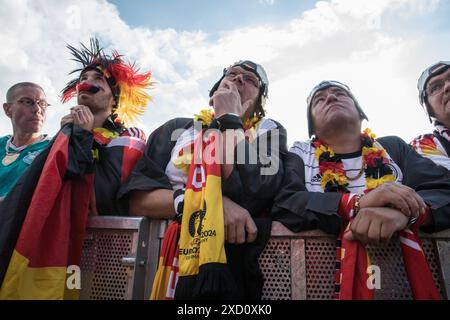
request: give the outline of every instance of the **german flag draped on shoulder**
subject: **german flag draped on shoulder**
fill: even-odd
[[[91,150],[84,144],[93,142],[88,137],[89,132],[69,124],[60,130],[47,149],[40,154],[0,206],[0,299],[77,299],[79,291],[75,289],[71,290],[66,286],[67,266],[79,266],[94,177],[93,155],[78,150]]]

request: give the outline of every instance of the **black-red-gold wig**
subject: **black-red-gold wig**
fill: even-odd
[[[151,77],[151,72],[147,72],[141,73],[134,63],[125,62],[117,52],[113,51],[111,56],[106,55],[101,47],[97,39],[90,39],[90,49],[81,43],[81,50],[67,44],[67,47],[73,56],[73,60],[81,64],[81,67],[71,72],[70,74],[79,73],[78,77],[70,81],[62,91],[62,102],[66,103],[77,94],[77,86],[80,82],[80,77],[82,73],[88,70],[99,70],[104,76],[111,89],[116,102],[113,112],[115,120],[120,122],[127,126],[135,122],[136,118],[144,113],[151,96],[145,91],[152,86]]]

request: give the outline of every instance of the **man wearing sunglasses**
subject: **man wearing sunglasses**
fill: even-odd
[[[430,121],[435,125],[435,131],[431,134],[422,135],[413,140],[412,144],[416,151],[422,155],[429,158],[438,164],[450,170],[450,61],[441,61],[426,69],[422,74],[418,81],[419,98],[421,103],[428,115]]]
[[[45,135],[41,134],[42,126],[45,120],[47,108],[49,105],[46,100],[45,92],[39,85],[29,82],[23,82],[13,85],[7,92],[6,101],[3,105],[4,112],[11,120],[13,130],[13,134],[5,136],[0,138],[0,201],[4,198],[36,157],[48,144],[50,139]]]

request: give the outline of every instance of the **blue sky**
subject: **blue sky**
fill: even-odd
[[[133,0],[110,0],[109,2],[117,6],[121,18],[129,25],[135,27],[146,27],[152,29],[163,29],[172,28],[178,31],[196,31],[201,30],[212,34],[232,29],[255,26],[263,24],[282,24],[292,19],[300,17],[305,11],[314,8],[317,0],[231,0],[225,1],[209,0],[167,0],[163,1]],[[392,14],[387,13],[383,19],[390,24],[392,32],[403,32],[425,34],[436,32],[446,31],[449,27],[450,1],[444,0],[439,2],[439,11],[431,16],[427,13],[416,15],[413,19],[406,15],[399,15],[397,11]]]
[[[350,86],[371,121],[363,125],[369,127],[379,136],[397,135],[408,141],[418,135],[433,130],[418,102],[416,84],[423,69],[437,61],[450,59],[450,0],[239,0],[218,1],[194,0],[151,0],[0,0],[0,44],[0,96],[3,100],[7,89],[18,81],[36,81],[44,88],[53,107],[49,111],[43,131],[52,135],[58,131],[60,120],[77,101],[64,105],[59,101],[60,91],[71,78],[67,74],[77,67],[71,60],[65,45],[86,42],[93,36],[97,36],[107,51],[114,49],[137,63],[144,70],[152,70],[155,86],[150,92],[154,99],[137,125],[148,134],[168,120],[176,116],[190,117],[207,106],[209,89],[221,75],[223,68],[240,59],[251,59],[265,66],[269,79],[269,97],[266,108],[268,116],[282,123],[287,130],[289,142],[307,139],[306,107],[305,100],[312,87],[322,80],[331,79],[342,81]],[[10,120],[0,111],[0,136],[11,132]]]
[[[311,0],[231,0],[224,1],[210,0],[171,0],[159,1],[137,0],[111,0],[119,9],[120,17],[133,26],[144,26],[153,29],[173,28],[179,31],[192,31],[203,30],[213,33],[243,27],[247,27],[267,23],[281,23],[299,16],[304,10],[314,8],[315,1]]]

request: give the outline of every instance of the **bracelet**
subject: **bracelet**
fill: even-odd
[[[409,219],[407,226],[409,228],[413,225],[415,224],[418,219],[418,217],[412,217],[412,215]]]
[[[355,200],[353,206],[353,218],[359,213],[360,209],[360,201],[362,197],[361,195],[355,195]]]

